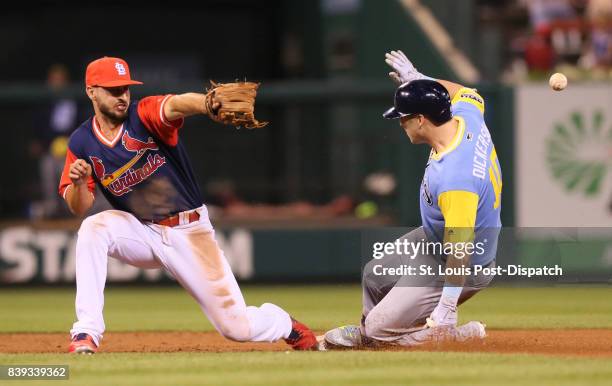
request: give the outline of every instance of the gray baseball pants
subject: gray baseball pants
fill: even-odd
[[[389,255],[379,260],[373,259],[365,265],[362,278],[363,298],[363,312],[361,327],[366,336],[377,341],[402,345],[414,345],[424,327],[426,320],[437,305],[442,293],[444,281],[444,276],[410,275],[399,276],[395,275],[375,275],[375,271],[380,272],[381,267],[374,268],[377,264],[386,267],[398,267],[402,265],[414,266],[417,271],[422,265],[434,267],[437,273],[438,266],[445,267],[445,261],[441,256],[424,254],[417,254],[413,260],[408,255]],[[466,283],[460,296],[458,304],[462,304],[490,283],[493,275],[472,274],[466,278]],[[400,240],[406,239],[409,243],[415,243],[426,239],[424,229],[420,227],[402,236]],[[487,266],[495,267],[495,260]]]

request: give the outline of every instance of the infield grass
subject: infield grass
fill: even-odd
[[[44,355],[0,355],[0,362],[4,364],[68,364],[70,368],[70,381],[52,381],[53,385],[215,385],[289,385],[293,386],[306,385],[467,385],[475,386],[504,385],[608,385],[612,376],[612,370],[607,359],[558,358],[533,355],[513,355],[412,352],[312,352],[308,353],[290,352],[256,352],[246,353],[115,354],[98,354],[94,356]],[[27,385],[50,385],[49,381],[26,381]]]
[[[410,384],[451,385],[599,385],[610,384],[612,369],[609,359],[552,357],[543,355],[423,352],[327,352],[323,353],[275,352],[246,352],[240,353],[102,353],[92,356],[73,356],[65,354],[0,354],[0,364],[69,364],[71,381],[52,381],[54,385],[290,385],[405,385]],[[554,288],[491,288],[478,295],[460,308],[461,319],[485,320],[491,328],[612,328],[612,287],[558,287]],[[105,315],[108,331],[178,330],[205,331],[212,329],[193,300],[179,287],[112,287],[107,290]],[[355,323],[359,319],[361,290],[358,285],[321,285],[317,286],[247,286],[243,288],[248,304],[276,303],[317,330],[324,330],[340,324]],[[3,287],[0,291],[0,332],[68,332],[74,317],[74,290],[69,288],[8,289]],[[50,385],[49,381],[26,381],[27,385]]]
[[[536,328],[612,328],[612,287],[566,287],[526,288],[492,287],[483,291],[460,307],[460,320],[483,320],[491,328]],[[209,331],[213,329],[193,299],[181,288],[177,287],[111,287],[106,290],[105,319],[108,331]],[[325,330],[337,325],[359,322],[361,308],[361,288],[357,285],[314,285],[310,286],[244,286],[243,291],[248,305],[259,305],[265,302],[272,302],[284,308],[298,319],[303,321],[316,330]],[[19,289],[1,288],[0,293],[0,308],[3,312],[0,321],[0,332],[64,332],[69,330],[75,317],[74,304],[75,290],[70,288],[49,288]]]

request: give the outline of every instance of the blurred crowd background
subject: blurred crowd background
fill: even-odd
[[[208,80],[227,81],[244,78],[262,83],[257,109],[257,118],[273,122],[263,130],[248,131],[219,126],[202,117],[191,118],[181,130],[207,203],[216,219],[228,221],[301,221],[396,223],[418,223],[418,188],[429,149],[411,147],[396,123],[382,121],[381,114],[392,102],[394,85],[387,77],[384,52],[401,48],[421,71],[429,75],[477,86],[487,100],[487,120],[495,138],[504,172],[504,207],[512,208],[513,151],[512,86],[528,82],[537,82],[561,70],[573,81],[612,78],[612,0],[403,0],[334,0],[300,1],[211,0],[190,4],[175,1],[170,5],[112,3],[96,6],[68,5],[58,2],[11,4],[0,15],[0,112],[4,121],[3,150],[0,157],[4,177],[0,186],[0,219],[62,219],[70,216],[56,191],[70,133],[93,112],[83,90],[84,69],[88,62],[101,56],[118,56],[127,59],[134,77],[146,85],[132,88],[133,100],[146,95],[204,90]],[[505,224],[513,223],[512,209],[504,211]],[[96,211],[107,207],[102,196],[98,195]]]

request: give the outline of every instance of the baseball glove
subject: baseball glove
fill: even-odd
[[[243,127],[249,129],[260,128],[266,126],[269,122],[259,122],[254,116],[254,108],[257,90],[260,83],[249,82],[217,83],[211,80],[211,88],[207,89],[205,104],[205,108],[206,112],[210,118],[217,122],[228,125],[232,125],[238,128]]]

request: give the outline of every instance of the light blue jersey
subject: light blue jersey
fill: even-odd
[[[439,153],[432,151],[425,172],[421,187],[420,207],[423,226],[429,241],[445,242],[445,228],[464,228],[475,229],[474,243],[484,246],[484,252],[472,254],[471,264],[486,265],[495,258],[497,247],[497,240],[501,224],[500,218],[502,181],[501,169],[489,131],[484,121],[484,100],[474,89],[463,88],[457,92],[452,101],[453,119],[458,121],[458,130],[449,147]]]

